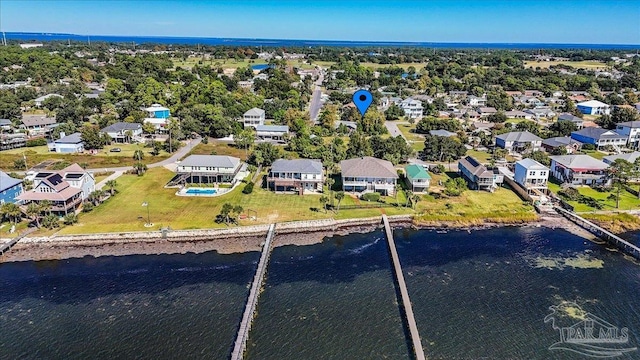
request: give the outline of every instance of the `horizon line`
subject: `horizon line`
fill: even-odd
[[[617,45],[626,46],[635,46],[640,47],[640,44],[626,43],[593,43],[571,42],[469,42],[459,41],[455,42],[451,41],[412,41],[390,40],[348,40],[326,39],[283,38],[236,37],[196,36],[160,35],[137,35],[87,34],[48,32],[18,31],[1,31],[6,34],[27,34],[40,35],[63,36],[84,36],[88,37],[92,36],[105,37],[140,37],[164,39],[171,38],[194,39],[218,39],[241,40],[262,40],[267,41],[271,40],[284,41],[301,41],[324,42],[341,42],[364,43],[370,43],[375,44],[379,43],[402,44],[489,44],[512,45],[536,44],[543,45],[604,45],[613,46]]]

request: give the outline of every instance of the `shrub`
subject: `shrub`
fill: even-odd
[[[583,144],[582,146],[582,150],[596,150],[596,146],[593,144]]]
[[[558,194],[568,200],[576,201],[580,199],[582,196],[577,189],[572,187],[567,188],[559,191]]]
[[[63,219],[64,224],[67,225],[71,225],[78,222],[78,216],[74,213],[69,213],[71,214],[67,214]]]
[[[89,202],[87,202],[83,204],[82,212],[89,212],[93,210],[94,208],[94,207],[93,203]]]
[[[31,147],[47,145],[47,140],[44,138],[37,138],[33,139],[28,139],[26,142],[26,147]]]
[[[445,194],[449,196],[458,196],[462,194],[466,189],[467,191],[467,184],[466,182],[463,178],[459,177],[458,178],[452,179],[448,179],[445,183]]]
[[[379,193],[375,192],[371,193],[366,193],[362,195],[361,194],[361,199],[367,201],[379,201],[381,196]]]
[[[42,226],[48,229],[51,229],[59,227],[59,217],[53,214],[47,214],[42,220]]]
[[[254,184],[250,182],[251,183],[246,184],[243,189],[242,192],[245,194],[251,194],[253,192]]]

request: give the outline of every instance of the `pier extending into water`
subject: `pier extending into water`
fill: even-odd
[[[250,330],[255,314],[256,307],[264,279],[269,258],[271,253],[273,240],[275,233],[275,224],[271,224],[268,231],[254,278],[252,283],[240,326],[237,334],[234,347],[230,359],[235,360],[243,359]]]
[[[404,310],[406,322],[410,333],[415,359],[420,360],[426,360],[414,315],[403,274],[392,231],[390,227],[388,219],[386,215],[382,215],[382,219],[385,227],[386,236],[393,265],[395,280],[399,288],[402,301],[402,306]]]
[[[5,243],[0,245],[0,256],[4,255],[4,253],[10,250],[16,243],[29,234],[34,231],[36,230],[34,229],[29,229],[24,233],[20,235],[15,237],[9,241]]]
[[[574,213],[559,207],[555,207],[556,211],[557,211],[571,221],[582,227],[593,234],[615,246],[627,254],[632,256],[640,261],[640,248],[637,246],[632,244],[608,231],[590,221],[589,221]]]

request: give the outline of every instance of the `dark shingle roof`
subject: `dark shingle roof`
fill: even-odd
[[[110,132],[118,132],[130,130],[136,130],[141,129],[141,124],[137,123],[118,122],[101,129],[103,130],[100,131],[109,133]]]
[[[82,142],[81,136],[82,135],[78,132],[71,134],[64,137],[60,139],[55,141],[55,143],[60,144],[77,144]]]

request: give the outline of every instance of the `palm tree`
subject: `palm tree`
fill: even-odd
[[[412,207],[414,210],[417,204],[421,199],[420,195],[414,194],[411,198]]]
[[[126,130],[125,132],[125,136],[128,143],[130,143],[133,136],[133,131],[131,130]]]
[[[0,213],[10,221],[14,224],[17,223],[16,219],[20,219],[22,213],[18,205],[17,205],[13,203],[4,203],[0,208]]]
[[[115,192],[115,189],[117,185],[117,181],[114,179],[108,181],[104,184],[109,188],[110,195],[113,196]]]
[[[52,202],[48,200],[44,200],[39,203],[39,205],[41,212],[47,213],[50,214],[53,206],[53,204]]]
[[[27,216],[36,222],[36,227],[40,228],[39,216],[40,216],[41,209],[38,203],[31,202],[27,207],[25,212]]]
[[[138,149],[134,151],[133,155],[133,159],[139,161],[143,160],[144,158],[144,152],[142,150]]]
[[[413,196],[413,192],[410,190],[406,190],[405,193],[406,200],[405,205],[405,207],[408,207],[408,204],[411,199]]]
[[[328,203],[329,199],[328,197],[323,195],[323,196],[320,197],[319,200],[323,205],[323,208],[325,213],[327,212],[326,205]]]
[[[138,162],[133,165],[133,166],[139,176],[142,176],[147,169],[147,167],[144,163]]]
[[[338,191],[340,192],[336,192],[335,197],[338,202],[337,207],[337,211],[335,212],[339,212],[340,208],[340,204],[345,195],[344,191]]]

